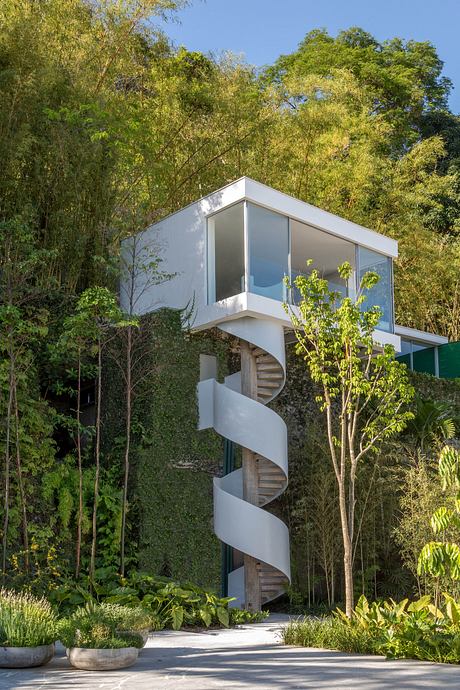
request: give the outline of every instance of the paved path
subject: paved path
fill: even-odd
[[[41,669],[19,670],[0,670],[0,690],[71,690],[75,688],[86,690],[246,690],[286,690],[303,689],[326,690],[460,690],[460,667],[405,661],[387,661],[379,657],[368,657],[321,650],[280,646],[279,639],[280,617],[274,617],[266,623],[231,630],[208,631],[200,633],[163,631],[152,636],[135,666],[125,670],[108,673],[79,671],[71,668],[61,650],[49,665]]]

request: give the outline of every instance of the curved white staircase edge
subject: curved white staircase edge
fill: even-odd
[[[221,330],[249,343],[256,361],[257,379],[257,401],[240,393],[240,378],[238,373],[227,377],[223,385],[212,378],[202,381],[198,384],[199,429],[212,428],[222,436],[255,453],[258,476],[259,505],[255,505],[243,499],[242,470],[238,469],[223,477],[214,479],[214,530],[218,538],[235,549],[257,560],[262,604],[284,593],[284,586],[290,579],[289,533],[283,521],[261,507],[272,501],[286,489],[288,478],[287,428],[281,417],[265,405],[278,395],[285,383],[285,347],[283,326],[275,322],[251,317],[243,317],[217,325]],[[231,572],[228,579],[229,596],[236,596],[238,605],[244,604],[243,597],[244,567]]]

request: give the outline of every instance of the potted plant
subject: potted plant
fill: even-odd
[[[108,612],[111,611],[111,613],[117,621],[117,633],[123,635],[128,634],[141,635],[144,647],[147,641],[149,633],[152,627],[152,615],[142,607],[128,607],[115,604],[106,603],[102,605]]]
[[[59,628],[59,637],[67,650],[67,655],[72,666],[85,670],[108,671],[128,667],[137,661],[139,650],[143,645],[143,639],[140,633],[128,631],[125,621],[129,622],[132,610],[121,606],[114,607],[106,604],[87,603],[85,607],[80,607],[70,616],[60,621]]]
[[[26,593],[19,593],[2,589],[0,593],[0,667],[7,668],[19,668],[40,666],[49,662],[54,654],[54,643],[57,638],[57,619],[49,602],[43,598],[38,598]]]

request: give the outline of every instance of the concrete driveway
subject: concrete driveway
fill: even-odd
[[[209,690],[213,689],[264,690],[280,689],[351,690],[460,690],[460,667],[407,661],[387,661],[380,657],[368,657],[321,650],[282,646],[279,642],[279,629],[285,619],[275,616],[264,623],[230,630],[208,631],[199,633],[163,631],[152,636],[135,665],[129,669],[108,673],[79,671],[70,667],[61,648],[49,665],[40,669],[20,670],[0,670],[0,690],[67,690],[74,688],[85,690]]]

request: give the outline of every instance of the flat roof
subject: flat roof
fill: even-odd
[[[395,324],[395,333],[405,339],[414,340],[432,346],[445,344],[449,342],[447,337],[427,332],[412,328],[402,326]]]
[[[175,212],[166,216],[150,226],[146,230],[156,227],[172,216],[178,216],[186,209],[197,205],[201,206],[201,210],[204,215],[209,216],[243,200],[249,201],[284,215],[325,232],[393,258],[398,257],[398,242],[389,237],[293,197],[246,176],[243,176],[187,205]]]

